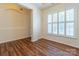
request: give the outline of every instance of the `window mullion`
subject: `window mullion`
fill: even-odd
[[[52,17],[52,35],[53,33],[53,15]]]
[[[64,23],[65,27],[64,25],[64,29],[65,33],[64,31],[64,36],[66,36],[66,9],[65,12]]]
[[[57,35],[59,35],[59,13],[57,11]]]

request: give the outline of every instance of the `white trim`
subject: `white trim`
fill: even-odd
[[[68,36],[56,34],[51,34],[53,33],[49,34],[51,33],[47,33],[47,35],[53,35],[51,36],[61,37],[71,39],[77,39],[77,37]]]

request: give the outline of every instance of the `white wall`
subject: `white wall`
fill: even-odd
[[[39,9],[35,9],[34,11],[33,9],[33,25],[32,23],[33,27],[33,40],[31,41],[37,41],[40,37],[40,32],[41,28],[40,30],[41,19],[40,10]]]
[[[40,12],[42,12],[42,20],[41,24],[42,22],[42,28],[41,26],[42,32],[40,33],[42,33],[41,37],[49,40],[54,41],[65,44],[79,48],[79,4],[57,4],[59,5],[55,5],[55,6],[44,9]],[[77,13],[75,14],[76,18],[75,20],[76,22],[75,30],[76,32],[76,38],[74,39],[70,38],[60,37],[53,35],[51,35],[47,34],[47,14],[52,13],[56,11],[60,11],[65,9],[66,8],[73,8],[77,9]]]
[[[15,9],[15,5],[16,6],[18,5],[14,4],[0,4],[0,43],[7,42],[7,41],[11,41],[24,38],[29,37],[30,37],[30,32],[29,28],[30,30],[30,25],[31,23],[30,22],[31,14],[29,10],[27,9],[25,10],[24,8],[23,13],[18,12],[20,11],[15,10],[20,8],[18,8],[19,6]],[[6,9],[9,7],[12,7],[10,9]],[[14,9],[12,9],[13,6]],[[6,6],[7,6],[7,7],[6,8]]]

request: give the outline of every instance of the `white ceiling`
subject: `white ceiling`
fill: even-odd
[[[45,8],[56,5],[56,3],[31,3],[37,7],[42,9]]]

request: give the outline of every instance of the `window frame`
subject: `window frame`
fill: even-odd
[[[57,35],[58,35],[58,16],[57,12],[54,12],[52,15],[52,34]],[[57,33],[53,33],[53,24],[57,24]],[[56,14],[57,14],[57,21],[55,22],[53,22],[53,15]]]
[[[64,16],[65,16],[65,11],[63,10],[59,11],[58,12],[58,35],[61,36],[65,36],[65,17],[64,17],[64,21],[60,22],[59,19],[59,14],[60,12],[64,12]],[[64,23],[64,34],[62,35],[63,34],[59,34],[59,25],[60,23]]]
[[[52,26],[52,22],[49,23],[47,19],[47,33],[48,31],[48,24],[51,24]],[[53,16],[51,14],[47,14],[49,15]],[[49,33],[47,34],[51,34],[53,33]],[[48,16],[47,17],[48,20]],[[51,28],[51,30],[52,30],[52,29]]]
[[[52,33],[48,33],[48,30],[47,30],[47,33],[48,35],[59,36],[59,37],[65,37],[65,38],[77,38],[77,26],[76,23],[77,23],[77,9],[74,8],[67,8],[67,9],[61,11],[58,11],[53,13],[57,13],[57,34],[53,34],[53,30],[52,30]],[[70,9],[74,9],[74,36],[68,36],[66,35],[66,11]],[[64,16],[65,16],[64,18],[64,21],[65,23],[64,23],[64,35],[61,35],[59,34],[59,15],[58,14],[60,12],[64,11],[65,15]],[[53,20],[52,20],[52,29],[53,29]],[[71,22],[71,21],[68,21]],[[47,29],[48,29],[48,26]],[[54,19],[52,18],[52,19]],[[49,25],[47,24],[47,25]],[[51,14],[52,15],[52,14]],[[48,20],[48,19],[47,19]]]

